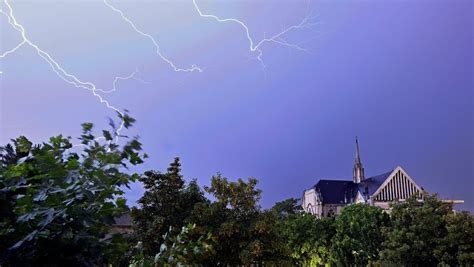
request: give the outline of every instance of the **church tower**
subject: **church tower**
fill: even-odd
[[[359,148],[358,139],[356,136],[356,151],[355,162],[353,170],[353,182],[355,183],[359,183],[365,179],[364,173],[364,169],[361,162]]]

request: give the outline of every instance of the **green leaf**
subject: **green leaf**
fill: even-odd
[[[82,124],[81,124],[83,132],[86,133],[90,132],[92,130],[93,126],[93,124],[91,123],[84,123]]]
[[[116,201],[116,205],[120,208],[125,209],[127,208],[126,201],[126,199],[124,198],[118,198]]]
[[[107,141],[109,141],[113,140],[112,136],[110,132],[106,130],[103,130],[103,135]]]
[[[71,158],[67,163],[66,168],[69,170],[74,170],[78,168],[79,168],[80,164],[78,160],[79,159],[73,158]]]

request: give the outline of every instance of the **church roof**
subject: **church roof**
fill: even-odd
[[[362,181],[358,184],[358,188],[361,193],[365,193],[366,187],[369,195],[369,196],[376,192],[377,190],[384,182],[390,175],[393,171],[393,170],[390,171],[382,174],[367,178]]]
[[[356,195],[358,191],[363,194],[368,191],[369,196],[376,192],[377,190],[384,182],[390,175],[394,171],[390,171],[385,173],[367,178],[360,183],[359,184],[355,183],[351,180],[319,180],[317,184],[314,187],[317,193],[319,193],[323,204],[340,204],[349,203],[353,202]]]
[[[357,192],[357,185],[353,181],[331,180],[319,180],[315,187],[316,192],[320,193],[321,199],[323,204],[342,204],[347,203],[352,201]]]
[[[130,213],[125,213],[119,216],[114,218],[114,225],[117,226],[132,226],[133,222],[132,218]]]

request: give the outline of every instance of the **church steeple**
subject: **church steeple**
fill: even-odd
[[[356,136],[356,149],[355,162],[353,170],[353,180],[355,183],[359,183],[365,179],[364,173],[364,169],[361,162],[359,148],[358,139]]]

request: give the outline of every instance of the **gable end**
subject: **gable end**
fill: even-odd
[[[374,201],[383,202],[388,202],[406,199],[414,195],[421,200],[423,191],[401,167],[397,167],[392,173],[389,177],[371,197]]]

